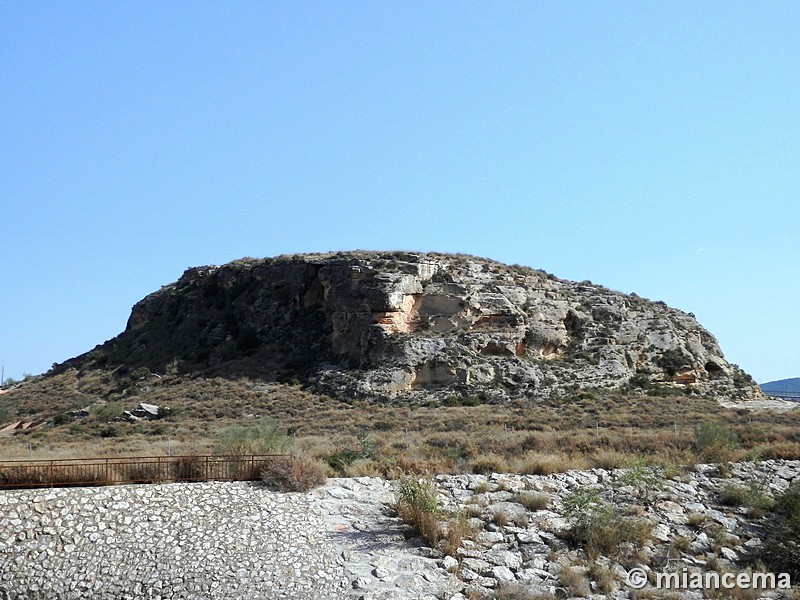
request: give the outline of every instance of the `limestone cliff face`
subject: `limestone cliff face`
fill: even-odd
[[[699,325],[692,315],[631,295],[614,292],[591,283],[560,280],[544,272],[461,255],[353,252],[242,260],[222,266],[188,269],[180,279],[135,304],[125,333],[77,359],[111,365],[146,366],[156,371],[172,368],[190,372],[215,372],[307,381],[337,394],[389,397],[425,394],[476,394],[489,399],[545,396],[576,388],[618,386],[632,380],[640,386],[656,383],[687,387],[705,394],[758,395],[751,378],[726,361],[714,337]]]

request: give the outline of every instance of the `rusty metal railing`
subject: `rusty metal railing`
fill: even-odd
[[[128,483],[150,483],[208,481],[242,481],[259,479],[261,471],[267,462],[283,454],[261,455],[197,455],[175,456],[87,458],[17,461],[0,461],[0,489],[105,485]]]

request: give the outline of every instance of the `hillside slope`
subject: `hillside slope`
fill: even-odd
[[[672,385],[707,395],[754,397],[760,392],[750,377],[725,360],[714,336],[700,326],[692,315],[636,296],[617,293],[591,283],[564,281],[543,272],[463,255],[386,252],[348,252],[286,256],[268,259],[244,259],[221,266],[189,268],[178,281],[149,295],[134,306],[125,332],[89,352],[55,367],[53,375],[74,367],[81,371],[99,369],[129,372],[142,367],[154,373],[190,373],[199,376],[248,377],[271,381],[300,381],[334,395],[383,398],[477,396],[488,402],[517,397],[542,398],[581,388],[614,387],[630,382],[638,386]]]
[[[800,378],[789,378],[765,383],[760,385],[760,387],[763,391],[778,392],[800,392]]]

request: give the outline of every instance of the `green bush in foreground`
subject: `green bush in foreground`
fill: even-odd
[[[793,581],[800,580],[800,482],[796,482],[776,499],[775,509],[779,516],[768,526],[764,539],[760,559],[769,567],[772,572],[782,572],[789,573]]]
[[[432,481],[407,477],[399,481],[396,488],[396,497],[395,508],[399,517],[416,529],[419,534],[428,541],[431,547],[436,547],[441,537],[441,530],[439,522],[441,511],[438,504],[437,491]]]
[[[772,510],[774,506],[775,502],[769,495],[764,488],[755,481],[749,481],[744,485],[731,483],[727,483],[719,489],[720,503],[731,506],[742,506],[747,507],[749,516],[756,518],[764,515],[766,511]]]
[[[602,500],[599,489],[577,489],[566,496],[563,500],[564,515],[571,526],[569,536],[574,543],[584,548],[589,558],[593,560],[600,555],[617,556],[621,554],[621,544],[628,542],[641,546],[650,536],[650,527],[647,522],[619,515],[611,505]]]

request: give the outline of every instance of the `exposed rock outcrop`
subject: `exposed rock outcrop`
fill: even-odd
[[[693,315],[639,297],[615,292],[591,283],[560,280],[544,272],[463,255],[351,252],[240,260],[220,267],[191,268],[178,280],[134,305],[125,333],[67,364],[84,368],[99,366],[147,367],[152,370],[256,375],[265,378],[307,381],[335,394],[387,397],[426,395],[479,395],[489,401],[521,396],[542,397],[576,388],[619,386],[630,381],[639,386],[658,384],[679,386],[706,394],[751,397],[761,394],[752,379],[725,359],[714,337],[697,323]]]

